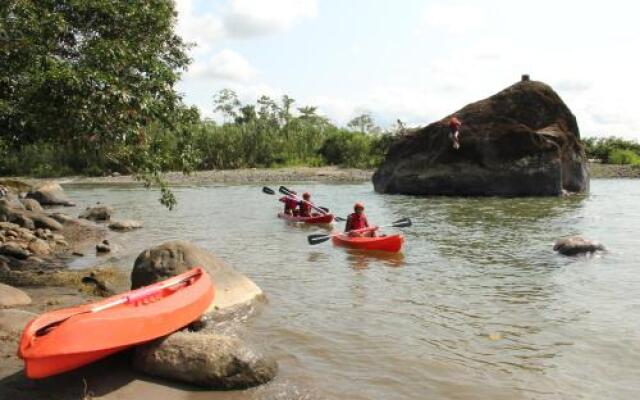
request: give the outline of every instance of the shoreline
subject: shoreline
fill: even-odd
[[[363,183],[371,180],[374,170],[350,168],[342,168],[334,166],[326,167],[296,167],[274,168],[256,168],[225,170],[211,170],[195,171],[188,175],[175,171],[164,173],[164,179],[171,185],[237,184],[248,184],[270,182],[306,182],[343,183]],[[136,184],[143,184],[132,175],[121,175],[115,174],[108,176],[93,177],[85,176],[72,176],[53,178],[29,178],[18,177],[17,179],[36,182],[53,180],[64,185]],[[627,165],[604,164],[591,161],[588,165],[590,179],[640,178],[640,168]]]

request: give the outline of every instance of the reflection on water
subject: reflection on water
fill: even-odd
[[[404,262],[405,257],[403,253],[392,253],[380,251],[367,251],[355,249],[343,249],[348,254],[346,260],[348,261],[353,269],[367,269],[372,262],[378,264],[391,267],[401,267],[406,264]]]
[[[112,240],[123,250],[115,255],[126,269],[143,248],[168,239],[187,239],[211,250],[255,280],[265,290],[270,302],[259,315],[246,321],[256,338],[264,342],[281,364],[278,380],[257,390],[233,393],[229,398],[248,399],[268,398],[393,399],[439,398],[476,399],[637,398],[640,388],[640,275],[637,262],[640,256],[637,228],[640,224],[640,185],[635,181],[593,181],[590,195],[565,198],[420,198],[374,194],[370,185],[290,185],[311,191],[318,203],[331,207],[337,215],[348,215],[354,200],[364,200],[370,223],[382,225],[403,217],[411,217],[415,226],[402,230],[407,238],[403,255],[373,254],[333,246],[330,241],[310,247],[306,239],[308,234],[329,232],[327,228],[287,223],[274,217],[281,204],[260,194],[261,186],[188,187],[176,189],[180,203],[176,212],[168,212],[157,205],[156,194],[134,187],[68,188],[80,208],[98,201],[115,206],[117,218],[143,219],[146,228],[138,232],[113,235]],[[551,250],[554,238],[577,233],[603,242],[610,252],[590,258],[561,257]],[[188,395],[194,399],[206,399],[206,393]]]

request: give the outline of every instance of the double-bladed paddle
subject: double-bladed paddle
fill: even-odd
[[[287,196],[295,198],[297,200],[302,201],[306,203],[311,205],[312,208],[322,214],[329,214],[329,209],[325,207],[319,207],[312,203],[302,199],[300,199],[290,191],[290,190],[283,186],[279,187],[279,192]],[[263,193],[271,195],[275,195],[276,193],[274,190],[268,187],[264,186],[262,189]],[[336,216],[333,216],[335,220],[340,222],[345,221],[344,219]]]
[[[308,236],[308,241],[310,245],[315,245],[327,241],[333,237],[346,234],[347,233],[339,232],[338,233],[328,234],[330,235],[320,234],[313,234]],[[412,225],[412,221],[408,218],[403,218],[396,221],[389,225],[381,226],[377,228],[390,227],[400,228],[409,227]],[[370,230],[373,228],[366,228],[350,231],[353,232],[358,232]]]
[[[133,304],[140,303],[151,298],[165,289],[178,285],[183,284],[203,273],[200,268],[195,268],[185,274],[168,279],[161,284],[156,286],[152,285],[148,287],[143,287],[132,291],[127,295],[114,300],[73,314],[52,322],[38,329],[35,334],[37,336],[42,336],[46,334],[53,328],[61,324],[71,318],[78,315],[89,313],[97,313],[117,306],[123,304]]]
[[[288,196],[289,196],[293,197],[310,205],[315,210],[323,214],[325,214],[329,213],[329,209],[325,207],[322,207],[316,206],[312,203],[302,199],[302,200],[289,189],[288,188],[284,186],[280,186],[279,188],[279,192]],[[338,216],[334,216],[334,219],[339,222],[343,222],[347,220],[343,218]]]

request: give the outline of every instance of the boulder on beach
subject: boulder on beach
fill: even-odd
[[[24,207],[26,209],[30,211],[41,212],[45,211],[44,210],[38,201],[34,199],[28,198],[26,198],[21,200]]]
[[[208,272],[216,290],[215,299],[207,312],[226,309],[247,304],[254,300],[263,296],[262,290],[251,280],[207,251],[189,242],[177,240],[167,242],[144,251],[137,257],[131,275],[132,289],[151,284],[185,272],[194,267],[201,266]]]
[[[585,153],[575,116],[551,87],[541,82],[523,80],[488,98],[470,104],[453,114],[463,122],[459,131],[461,147],[457,150],[452,147],[448,123],[450,116],[400,137],[390,148],[384,161],[372,178],[376,192],[418,195],[487,195],[510,196],[561,196],[564,190],[570,192],[582,192],[587,190],[589,181]]]
[[[112,230],[119,231],[128,231],[136,229],[139,229],[143,227],[143,223],[141,221],[126,219],[127,220],[115,221],[111,222],[108,227]]]
[[[13,307],[23,305],[27,305],[31,303],[31,298],[23,291],[8,285],[0,283],[0,308],[5,307]]]
[[[84,210],[79,216],[79,218],[85,219],[98,222],[109,221],[113,213],[113,209],[108,206],[101,205],[99,206],[89,207]]]
[[[204,333],[179,332],[169,336],[138,347],[135,349],[134,362],[135,368],[150,375],[187,383],[211,389],[243,389],[263,384],[274,378],[277,372],[277,365],[275,361],[260,354],[247,346],[244,342],[237,338]]]
[[[605,250],[604,246],[598,242],[584,238],[580,236],[571,236],[558,239],[555,243],[553,249],[561,254],[571,256]]]
[[[27,193],[27,198],[31,198],[36,200],[43,206],[54,206],[58,205],[67,206],[75,206],[75,203],[71,202],[60,185],[54,182],[47,182],[40,185]]]
[[[44,213],[41,212],[31,211],[21,208],[12,207],[10,203],[6,202],[4,199],[0,199],[0,221],[6,221],[15,223],[27,229],[44,228],[54,230],[61,230],[62,226],[59,222],[51,218]],[[22,203],[19,204],[22,208]]]
[[[12,242],[8,242],[0,245],[0,255],[2,255],[20,260],[26,260],[31,254],[30,252],[16,243]]]

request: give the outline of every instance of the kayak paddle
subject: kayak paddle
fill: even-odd
[[[306,204],[310,204],[313,209],[323,214],[326,214],[330,212],[329,208],[324,207],[316,206],[312,203],[299,198],[297,195],[293,194],[293,192],[289,189],[284,186],[280,186],[279,188],[279,192],[288,196],[294,197],[299,200],[308,203]],[[347,220],[343,218],[338,216],[334,216],[334,219],[339,222],[343,222]]]
[[[327,241],[333,237],[345,234],[344,232],[337,232],[339,233],[328,234],[330,235],[320,234],[313,234],[308,236],[308,241],[310,245],[315,245]],[[401,228],[408,227],[412,226],[412,221],[408,218],[403,218],[396,221],[389,225],[381,226],[377,228],[388,227]],[[369,230],[372,228],[363,228],[365,229],[354,230],[351,232],[356,232]]]
[[[61,324],[67,320],[75,316],[87,313],[97,313],[117,306],[123,304],[130,304],[141,303],[157,294],[163,290],[177,285],[185,283],[202,273],[201,268],[195,268],[186,275],[179,277],[167,279],[163,284],[156,286],[139,288],[133,291],[128,295],[104,304],[93,307],[87,310],[81,311],[50,323],[36,331],[35,336],[42,336],[46,334],[53,328]]]

